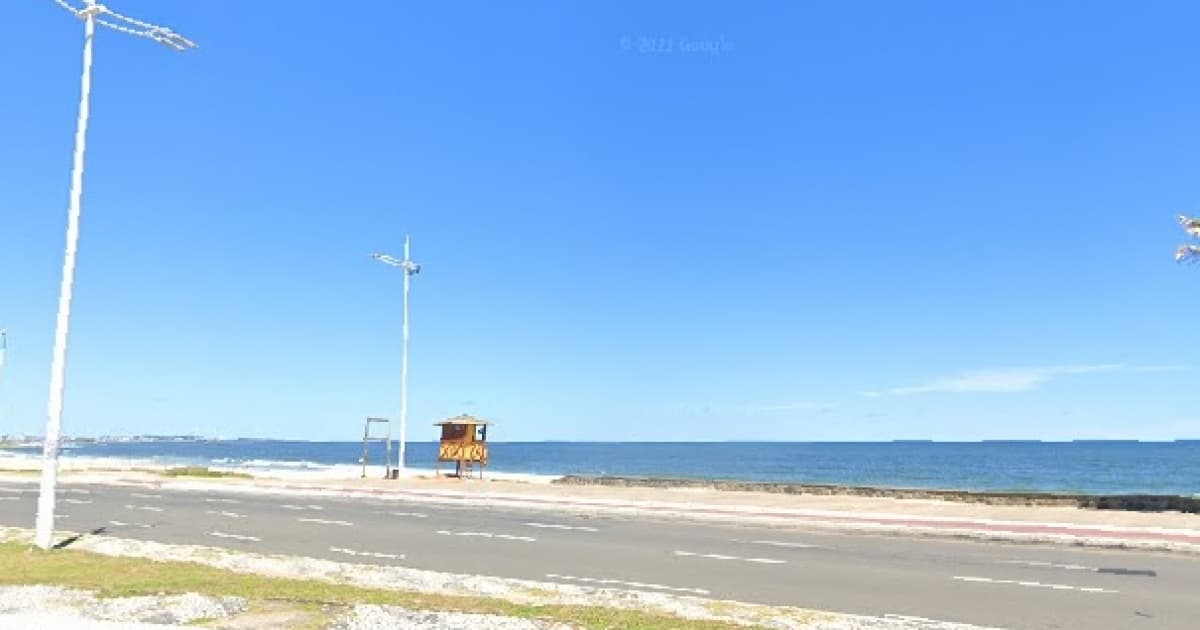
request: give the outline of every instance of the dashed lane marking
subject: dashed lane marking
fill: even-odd
[[[374,552],[368,552],[358,551],[350,549],[337,547],[330,547],[330,552],[340,553],[352,556],[361,557],[368,557],[384,559],[402,560],[406,558],[404,554],[393,554]]]
[[[255,542],[261,542],[261,539],[257,537],[213,531],[208,534],[215,537],[237,540]]]
[[[151,526],[147,524],[133,523],[129,523],[117,520],[112,520],[108,522],[111,525],[121,527],[131,527],[146,528],[150,528]]]
[[[1036,567],[1052,568],[1066,570],[1081,571],[1098,572],[1100,568],[1073,564],[1062,564],[1040,561],[1008,560],[1000,560],[996,563]]]
[[[885,619],[902,621],[906,623],[905,627],[914,627],[915,630],[985,630],[977,626],[954,622],[949,622],[917,616],[896,614],[890,614],[883,615]],[[915,627],[911,624],[920,624]]]
[[[136,498],[149,499],[161,499],[163,495],[152,494],[136,493],[132,493],[129,495]]]
[[[562,575],[550,573],[545,576],[550,579],[576,582],[606,586],[618,586],[639,589],[645,589],[669,592],[688,593],[700,595],[710,595],[710,590],[698,588],[675,587],[658,584],[619,580]]]
[[[764,558],[751,558],[711,553],[700,553],[687,551],[675,550],[674,555],[682,557],[692,557],[730,561],[739,561],[762,564],[786,564],[787,560]]]
[[[90,500],[82,500],[78,499],[64,498],[63,501],[64,503],[73,504],[90,504],[93,502]]]
[[[225,511],[207,510],[206,513],[208,514],[221,516],[231,518],[246,518],[248,515]]]
[[[242,503],[236,499],[235,499],[204,499],[209,503]]]
[[[531,527],[540,528],[573,531],[596,532],[600,531],[597,528],[584,526],[573,526],[560,524],[528,522],[524,525]]]
[[[150,506],[139,506],[127,504],[124,507],[131,510],[138,510],[154,512],[164,512],[163,508],[154,507]]]
[[[415,512],[390,512],[391,515],[396,516],[402,517],[423,518],[428,518],[428,514],[421,513]]]
[[[1032,581],[1026,581],[1003,579],[996,579],[984,577],[972,576],[953,576],[954,580],[973,583],[980,583],[1004,585],[1014,585],[1033,588],[1043,588],[1064,591],[1075,591],[1093,593],[1099,593],[1112,594],[1119,593],[1119,591],[1095,587],[1084,587],[1061,584],[1049,584]]]
[[[337,520],[333,520],[310,518],[299,518],[299,522],[306,522],[318,524],[346,526],[351,526],[354,524],[347,521]]]
[[[785,548],[810,549],[821,548],[820,546],[812,544],[782,541],[764,540],[754,540],[732,539],[731,542],[745,544],[752,544],[770,546]]]
[[[446,530],[438,530],[436,534],[444,535],[470,537],[479,537],[493,539],[509,540],[527,542],[536,542],[536,539],[528,536],[520,536],[505,534],[498,534],[486,532],[454,532]]]
[[[0,497],[0,501],[16,501],[20,500],[20,497],[11,497],[3,496],[5,497]]]

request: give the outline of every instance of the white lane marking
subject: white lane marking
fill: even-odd
[[[151,494],[136,493],[132,493],[129,495],[136,498],[149,499],[161,499],[162,497],[161,495]]]
[[[732,539],[731,542],[745,544],[752,544],[763,545],[787,548],[810,549],[820,548],[818,545],[803,543],[788,542],[784,541],[762,540],[752,540]]]
[[[786,560],[763,558],[751,558],[709,553],[701,553],[686,551],[674,550],[674,555],[682,557],[694,557],[719,560],[736,561],[764,564],[786,564]]]
[[[1040,561],[1008,560],[1000,560],[996,563],[1019,565],[1033,567],[1039,567],[1078,571],[1100,572],[1099,567],[1091,567],[1074,564],[1062,564]]]
[[[375,552],[370,552],[356,551],[351,549],[336,547],[329,547],[331,552],[341,553],[352,556],[363,557],[369,557],[386,559],[401,560],[405,559],[405,554],[391,554]]]
[[[139,510],[155,512],[162,512],[165,511],[161,508],[149,506],[139,506],[127,504],[124,507],[131,510]]]
[[[530,527],[539,528],[552,529],[573,531],[598,532],[599,530],[593,527],[581,526],[573,526],[560,524],[528,522],[523,524]]]
[[[0,487],[0,492],[19,494],[25,493],[27,489],[10,488]]]
[[[439,530],[435,533],[443,535],[491,538],[506,540],[510,540],[526,542],[536,542],[535,538],[524,536],[519,536],[504,534],[498,534],[486,532],[454,532],[446,530]]]
[[[246,518],[248,515],[225,511],[206,510],[206,513],[209,514],[227,517],[230,518]]]
[[[299,518],[299,522],[308,522],[318,524],[346,526],[352,526],[353,523],[346,521],[309,518]]]
[[[315,510],[323,510],[324,508],[323,506],[310,504],[306,506],[308,509]]]
[[[214,531],[208,534],[215,537],[246,541],[259,542],[262,540],[257,537],[226,533]]]
[[[205,501],[211,503],[239,504],[241,502],[237,500],[222,498],[206,498]]]
[[[413,512],[390,512],[391,515],[403,517],[424,518],[428,518],[428,514]]]
[[[19,497],[0,497],[0,501],[17,501],[21,498]]]
[[[952,579],[965,582],[1007,585],[1013,585],[1036,588],[1047,588],[1055,590],[1067,590],[1094,593],[1109,593],[1107,594],[1119,593],[1119,591],[1094,587],[1083,587],[1061,584],[1046,584],[1034,581],[1023,581],[972,576],[953,576]]]
[[[709,595],[710,591],[698,588],[676,587],[650,583],[646,583],[618,580],[552,574],[546,574],[546,578],[567,581],[572,581],[590,584],[623,586],[640,589],[647,589],[671,592],[691,593],[701,595]]]
[[[90,500],[82,500],[78,499],[64,498],[63,501],[64,503],[73,504],[90,504],[93,502]]]
[[[91,491],[83,489],[66,489],[62,491],[64,492],[78,494],[82,494],[86,495],[91,494]]]
[[[122,527],[126,526],[144,528],[150,528],[150,525],[145,524],[133,523],[128,523],[117,520],[112,520],[108,523],[114,526]]]
[[[305,506],[300,506],[288,504],[284,504],[279,507],[284,509],[295,510],[306,510]]]
[[[919,628],[923,630],[984,630],[980,627],[954,622],[950,622],[917,616],[890,613],[883,615],[885,619],[900,621],[919,624]],[[903,627],[911,627],[909,624]]]

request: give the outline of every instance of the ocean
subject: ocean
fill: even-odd
[[[963,443],[921,442],[836,443],[683,443],[491,442],[489,471],[555,476],[569,474],[811,483],[958,490],[1056,492],[1092,494],[1164,494],[1186,496],[1200,495],[1200,441],[1154,442],[985,442]],[[185,442],[87,443],[67,447],[63,457],[104,458],[162,464],[232,467],[249,470],[288,469],[296,470],[353,469],[362,455],[362,442],[316,442],[259,440]],[[433,469],[436,443],[409,442],[407,460],[409,468]],[[383,446],[372,443],[368,463],[383,464]],[[34,457],[38,449],[8,449]]]

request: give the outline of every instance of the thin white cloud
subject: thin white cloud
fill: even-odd
[[[751,411],[762,412],[775,412],[798,411],[815,410],[826,411],[830,410],[835,406],[831,403],[821,403],[801,401],[802,402],[792,402],[772,404],[756,405],[750,408]]]
[[[1012,368],[968,371],[954,376],[935,379],[922,384],[862,392],[863,397],[876,398],[887,396],[903,396],[932,393],[1015,393],[1028,391],[1050,381],[1066,376],[1101,373],[1141,373],[1187,370],[1186,366],[1132,366],[1120,363],[1089,364]]]

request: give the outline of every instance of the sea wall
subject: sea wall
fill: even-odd
[[[742,481],[569,475],[554,481],[559,484],[629,487],[680,488],[699,488],[726,491],[757,492],[803,495],[834,495],[912,499],[930,499],[994,505],[1061,506],[1106,510],[1145,511],[1174,511],[1200,514],[1200,497],[1187,497],[1167,495],[1093,495],[1029,492],[996,492],[811,484],[779,482],[746,482]]]

